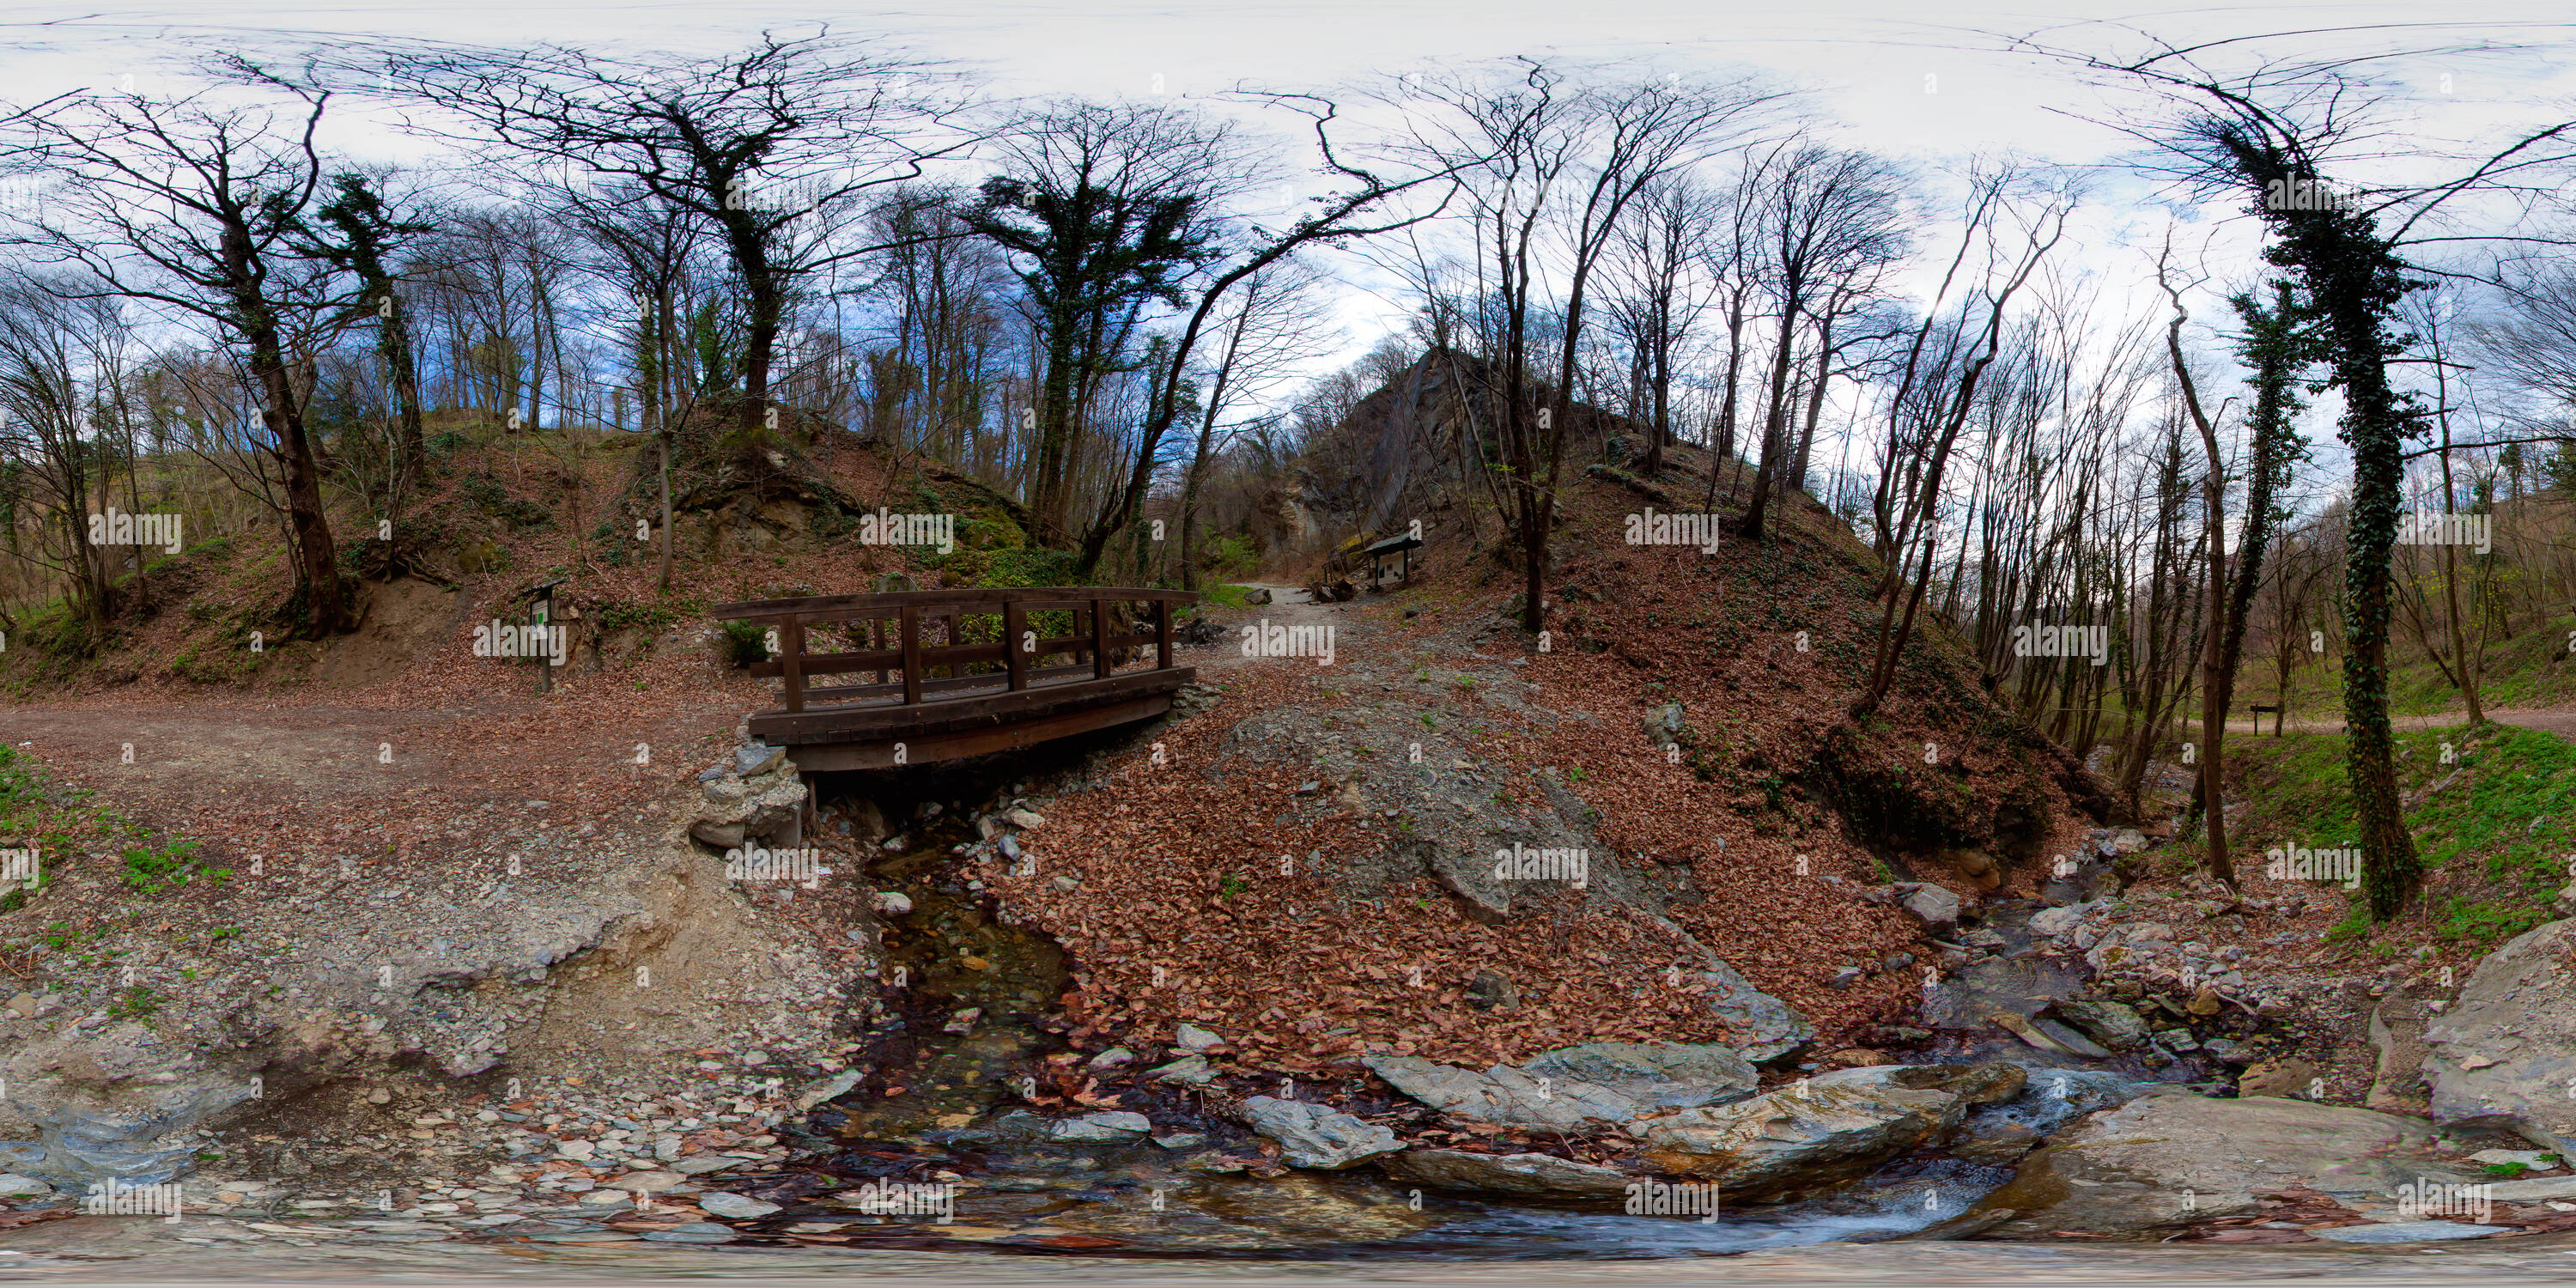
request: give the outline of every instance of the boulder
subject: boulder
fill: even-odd
[[[1244,1119],[1257,1132],[1281,1144],[1281,1159],[1290,1166],[1313,1170],[1343,1170],[1374,1157],[1403,1150],[1406,1146],[1387,1128],[1317,1104],[1259,1096],[1244,1101]]]
[[[1960,901],[1957,895],[1939,886],[1917,883],[1901,883],[1897,887],[1899,906],[1936,932],[1945,932],[1956,926],[1961,911]]]
[[[1606,1199],[1623,1197],[1634,1178],[1615,1169],[1534,1153],[1491,1155],[1448,1150],[1410,1149],[1384,1159],[1380,1165],[1391,1179],[1445,1189],[1550,1198]]]
[[[1116,1111],[1095,1113],[1054,1123],[1048,1134],[1049,1139],[1059,1143],[1086,1144],[1124,1143],[1140,1139],[1152,1131],[1152,1123],[1145,1115],[1131,1112]]]
[[[1596,1042],[1548,1051],[1519,1065],[1524,1072],[1591,1084],[1615,1092],[1638,1107],[1633,1117],[1664,1110],[1728,1103],[1750,1097],[1759,1089],[1759,1077],[1752,1064],[1730,1047],[1713,1044],[1626,1043]]]
[[[1148,1071],[1150,1076],[1157,1081],[1203,1085],[1214,1080],[1218,1070],[1202,1055],[1193,1053]]]
[[[1509,977],[1490,969],[1478,969],[1464,992],[1467,1004],[1478,1010],[1510,1009],[1518,1005],[1519,999],[1516,987]]]
[[[2428,1021],[2422,1035],[2429,1054],[2420,1067],[2429,1085],[2431,1116],[2441,1124],[2512,1131],[2538,1147],[2576,1157],[2576,1098],[2568,1090],[2576,1081],[2576,974],[2566,963],[2576,958],[2576,919],[2548,923],[2513,939],[2479,963],[2454,1005]]]
[[[2133,1009],[2123,1003],[2106,999],[2057,999],[2053,1008],[2060,1017],[2105,1047],[2115,1051],[2132,1049],[2145,1044],[2148,1037],[2147,1024]]]
[[[692,838],[720,850],[737,848],[743,845],[747,834],[745,824],[739,821],[719,824],[702,820],[691,824],[689,831]]]
[[[38,1141],[0,1142],[0,1169],[73,1191],[108,1181],[134,1186],[173,1182],[195,1169],[197,1149],[183,1139],[253,1097],[253,1079],[205,1063],[187,1047],[164,1041],[145,1025],[131,1021],[75,1026],[0,1051],[0,1103],[37,1129]]]
[[[782,1210],[778,1204],[728,1192],[714,1192],[696,1196],[695,1203],[711,1215],[739,1220],[754,1219],[770,1215]]]
[[[2005,1099],[2022,1089],[2022,1071],[2006,1064],[1970,1068],[1959,1066],[1883,1066],[1840,1070],[1731,1105],[1692,1108],[1630,1124],[1627,1131],[1647,1142],[1646,1156],[1663,1170],[1714,1180],[1724,1193],[1756,1201],[1853,1179],[1906,1148],[1942,1142],[1959,1124],[1972,1099]]]
[[[809,792],[791,764],[748,779],[729,773],[703,784],[692,806],[695,817],[689,829],[692,836],[715,845],[714,837],[740,836],[728,849],[754,838],[789,846],[802,843],[802,812]]]
[[[1224,1039],[1213,1032],[1185,1022],[1177,1026],[1174,1045],[1184,1051],[1196,1053],[1211,1050],[1224,1045]]]
[[[1659,754],[1668,746],[1681,741],[1687,732],[1684,706],[1677,701],[1663,705],[1648,713],[1641,721],[1645,738],[1650,748]]]
[[[1972,1205],[1968,1217],[2010,1212],[1977,1237],[1997,1239],[2045,1239],[2062,1229],[2152,1242],[2184,1225],[2257,1210],[2257,1192],[2304,1185],[2329,1195],[2379,1203],[2416,1179],[2458,1180],[2438,1159],[2432,1132],[2422,1122],[2369,1111],[2263,1097],[2227,1100],[2169,1090],[2090,1116],[2026,1159],[2010,1182]]]
[[[2365,1107],[2388,1113],[2423,1115],[2429,1109],[2424,1087],[2424,1067],[2427,1050],[2423,1038],[2431,1012],[2412,994],[2403,988],[2390,992],[2370,1014],[2369,1035],[2377,1054],[2374,1082],[2364,1101]]]
[[[1509,1126],[1576,1129],[1588,1124],[1617,1124],[1639,1116],[1635,1102],[1618,1092],[1576,1078],[1531,1073],[1517,1067],[1497,1065],[1483,1074],[1417,1057],[1373,1056],[1363,1062],[1372,1072],[1408,1096],[1444,1114],[1473,1121]]]

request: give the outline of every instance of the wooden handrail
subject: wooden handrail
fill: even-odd
[[[715,618],[773,623],[779,642],[779,657],[746,668],[752,676],[782,678],[786,713],[804,713],[809,698],[840,699],[899,694],[902,707],[923,704],[926,693],[969,690],[1000,681],[1009,696],[1071,680],[1087,670],[1092,681],[1110,680],[1113,650],[1154,646],[1154,670],[1175,670],[1173,604],[1197,600],[1194,592],[1122,587],[1033,587],[901,592],[748,601],[717,606]],[[863,641],[856,629],[844,633],[869,647],[826,653],[805,652],[808,625],[867,623]],[[1074,614],[1074,634],[1027,640],[1029,612],[1068,611]],[[1112,633],[1109,624],[1112,604],[1152,603],[1150,631]],[[964,643],[964,619],[970,615],[996,615],[1002,620],[1000,641]],[[880,683],[807,689],[806,677],[869,671],[877,672]],[[924,618],[941,622],[945,644],[927,644],[923,638]],[[1078,659],[1073,665],[1037,668],[1034,662],[1058,654]],[[968,675],[966,667],[998,663],[1005,669],[999,674]],[[935,682],[927,679],[929,671],[944,666],[949,674]]]
[[[999,606],[1010,601],[1117,602],[1169,601],[1196,602],[1198,592],[1152,588],[1076,587],[964,588],[873,594],[823,596],[747,601],[717,605],[710,613],[717,620],[761,618],[800,614],[813,621],[813,614],[844,609],[885,609],[988,605],[987,611],[998,611]]]

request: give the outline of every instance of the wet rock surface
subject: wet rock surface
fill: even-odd
[[[2576,965],[2576,919],[2548,923],[2517,937],[2483,960],[2468,980],[2456,1005],[2429,1019],[2422,1028],[2424,1080],[2430,1084],[2430,1114],[2442,1124],[2498,1127],[2517,1133],[2537,1146],[2576,1154],[2576,1099],[2568,1089],[2576,1083]]]
[[[2090,1116],[2025,1160],[2012,1181],[1979,1201],[1971,1215],[2011,1213],[1986,1229],[1981,1238],[2047,1238],[2052,1231],[2068,1229],[2121,1238],[2157,1238],[2193,1223],[2255,1211],[2259,1192],[2301,1187],[2329,1196],[2386,1202],[2421,1177],[2456,1183],[2467,1178],[2440,1158],[2428,1124],[2374,1112],[2264,1097],[2226,1100],[2163,1091]]]

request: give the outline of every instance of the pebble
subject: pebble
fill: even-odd
[[[726,1192],[711,1192],[698,1197],[697,1203],[700,1208],[713,1215],[737,1219],[751,1219],[769,1215],[781,1210],[780,1205]]]

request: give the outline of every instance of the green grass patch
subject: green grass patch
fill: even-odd
[[[2568,878],[2566,855],[2576,848],[2576,747],[2553,734],[2490,724],[2399,732],[2399,788],[2414,805],[2406,817],[2429,882],[2426,912],[2441,937],[2486,948],[2552,919],[2549,903]],[[2259,872],[2267,849],[2295,845],[2324,850],[2355,844],[2358,832],[2345,765],[2346,739],[2338,733],[2231,739],[2228,751],[2251,805],[2234,825],[2238,868]],[[2347,938],[2364,932],[2358,914],[2332,933]]]

